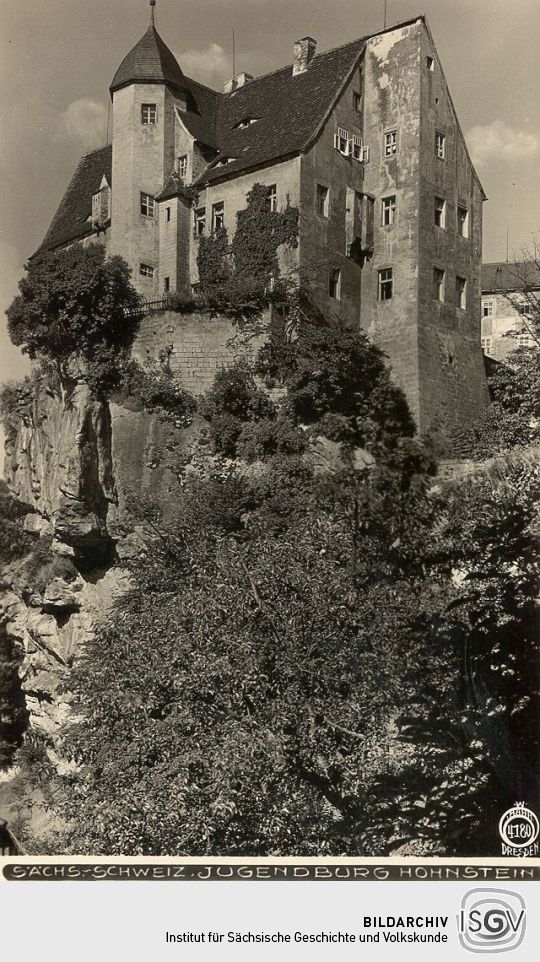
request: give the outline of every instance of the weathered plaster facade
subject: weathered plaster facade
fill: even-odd
[[[221,94],[188,79],[152,25],[122,63],[111,86],[113,118],[111,223],[99,235],[112,252],[122,254],[132,268],[134,285],[151,301],[170,291],[189,297],[198,280],[197,259],[200,237],[224,225],[231,240],[249,192],[257,183],[272,189],[272,209],[299,208],[298,247],[280,251],[280,267],[292,280],[299,280],[326,317],[352,328],[363,329],[387,352],[396,380],[406,393],[419,430],[449,429],[475,417],[488,400],[480,341],[480,277],[483,191],[470,159],[426,19],[420,17],[317,56],[313,39],[305,38],[295,45],[295,65],[258,78],[239,74]],[[186,320],[167,318],[163,323],[186,333]],[[152,214],[141,212],[141,194],[152,198]],[[207,318],[201,321],[209,351],[212,341]],[[143,121],[145,105],[152,107],[152,122]]]

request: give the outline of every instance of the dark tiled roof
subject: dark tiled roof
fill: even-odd
[[[535,289],[540,289],[540,269],[531,263],[523,262],[508,263],[504,262],[482,264],[481,281],[482,293],[489,293],[519,291],[527,287]]]
[[[185,78],[184,87],[187,94],[187,111],[179,111],[179,115],[188,130],[196,140],[209,147],[217,149],[216,131],[219,103],[223,95],[189,78]]]
[[[315,136],[364,49],[365,40],[361,39],[315,56],[304,73],[293,76],[291,65],[254,80],[231,93],[221,96],[217,118],[216,141],[221,156],[231,158],[231,163],[206,170],[198,180],[203,183],[302,151]],[[237,124],[248,119],[257,120],[245,128],[238,128]]]
[[[80,161],[64,196],[56,212],[39,250],[50,249],[83,237],[93,231],[88,219],[92,212],[92,196],[99,191],[103,175],[111,186],[112,180],[112,146],[108,145],[83,156]]]
[[[152,24],[144,35],[126,56],[115,73],[110,89],[111,93],[133,82],[167,83],[177,87],[183,87],[184,79],[181,69],[175,57],[162,39]]]

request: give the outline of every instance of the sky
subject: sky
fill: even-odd
[[[118,65],[148,27],[149,0],[0,0],[0,193],[0,383],[23,375],[28,361],[9,342],[3,313],[15,295],[25,262],[41,242],[81,154],[106,142],[110,82]],[[510,259],[540,236],[540,192],[537,188],[540,153],[540,73],[538,69],[538,38],[540,34],[540,3],[536,0],[387,0],[387,25],[422,14],[427,16],[468,145],[489,199],[484,208],[484,261],[505,260],[508,226]],[[156,21],[160,33],[175,54],[184,72],[218,89],[232,73],[231,51],[233,27],[236,39],[236,70],[258,75],[292,62],[292,44],[298,37],[313,35],[321,51],[378,30],[383,26],[384,0],[157,0]]]

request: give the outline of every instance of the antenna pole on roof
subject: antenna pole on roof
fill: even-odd
[[[384,29],[386,29],[387,25],[387,0],[384,0]]]
[[[150,19],[152,28],[153,27],[155,26],[155,12],[156,0],[149,0],[151,10]]]
[[[232,72],[233,80],[236,76],[236,66],[235,43],[235,31],[233,27],[232,32]]]

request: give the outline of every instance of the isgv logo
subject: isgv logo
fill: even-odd
[[[524,900],[518,893],[491,888],[487,889],[478,888],[471,890],[464,895],[457,918],[459,938],[462,947],[472,952],[498,952],[509,951],[518,947],[524,939],[526,924],[526,909]]]

